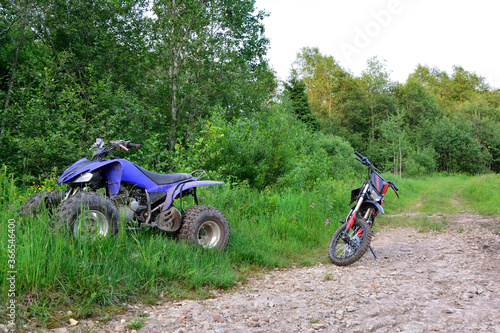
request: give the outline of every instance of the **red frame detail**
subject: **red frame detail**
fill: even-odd
[[[389,184],[387,183],[385,183],[381,192],[381,194],[385,194],[389,186]]]
[[[347,226],[347,230],[350,230],[351,229],[354,222],[356,218],[356,212],[353,212],[348,222]]]

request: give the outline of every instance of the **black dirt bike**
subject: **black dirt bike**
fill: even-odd
[[[388,188],[391,187],[399,198],[398,191],[399,190],[393,182],[384,180],[379,170],[375,168],[369,160],[356,151],[354,152],[362,164],[368,166],[368,176],[362,187],[352,190],[351,195],[351,200],[349,204],[356,203],[351,209],[340,227],[335,233],[332,238],[329,245],[329,257],[333,263],[339,266],[347,266],[354,263],[361,258],[369,248],[376,259],[377,258],[375,253],[370,244],[373,236],[372,230],[375,219],[379,212],[384,213],[383,207],[384,200],[384,196]]]

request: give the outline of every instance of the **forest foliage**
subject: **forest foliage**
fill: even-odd
[[[266,58],[269,42],[265,35],[263,21],[268,14],[256,10],[254,0],[173,1],[169,0],[74,1],[48,0],[37,1],[3,0],[0,4],[0,163],[25,184],[61,171],[76,160],[89,155],[88,149],[96,138],[129,140],[144,144],[144,150],[128,157],[155,172],[176,172],[204,168],[216,175],[235,182],[246,182],[258,189],[270,186],[314,186],[324,178],[337,177],[352,171],[352,150],[359,150],[387,171],[412,175],[430,174],[436,171],[476,173],[498,172],[500,168],[500,91],[489,87],[483,77],[456,65],[452,74],[420,64],[404,83],[394,82],[384,61],[372,57],[361,76],[356,76],[337,62],[333,56],[322,54],[319,49],[306,47],[299,51],[288,81],[279,83]]]

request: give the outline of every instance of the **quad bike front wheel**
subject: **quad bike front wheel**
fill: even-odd
[[[190,243],[206,248],[213,248],[222,250],[226,248],[228,244],[230,235],[230,228],[227,219],[222,212],[215,208],[208,206],[197,205],[187,208],[183,214],[183,223],[178,235],[179,239],[183,239]]]
[[[55,216],[54,226],[61,228],[67,233],[72,235],[78,240],[94,240],[99,237],[109,237],[118,233],[120,221],[120,216],[118,210],[111,200],[105,196],[94,192],[79,192],[67,199],[57,210]]]
[[[369,225],[359,218],[354,221],[351,229],[347,232],[347,223],[345,223],[336,231],[331,240],[329,246],[329,257],[334,264],[340,266],[348,266],[360,259],[369,248],[373,234]]]
[[[21,207],[20,212],[21,216],[27,217],[30,216],[35,216],[45,209],[50,216],[52,216],[57,207],[61,202],[63,198],[63,192],[59,191],[43,191],[37,193],[27,200]]]

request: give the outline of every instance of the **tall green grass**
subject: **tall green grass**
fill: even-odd
[[[490,175],[475,176],[470,178],[465,185],[461,194],[463,203],[470,209],[476,210],[478,212],[485,215],[500,215],[500,174],[488,174]]]
[[[155,303],[162,297],[170,299],[185,297],[206,297],[210,288],[228,288],[247,277],[254,269],[290,266],[294,264],[310,264],[320,260],[327,260],[327,247],[330,238],[347,211],[350,186],[340,181],[327,181],[315,190],[301,191],[286,189],[280,191],[267,189],[261,192],[245,186],[213,186],[199,189],[200,204],[213,206],[225,213],[231,225],[231,236],[228,249],[222,252],[198,248],[173,239],[171,235],[148,229],[123,232],[116,237],[85,243],[76,241],[51,229],[49,216],[45,211],[34,218],[21,218],[18,213],[19,208],[26,199],[28,190],[20,190],[4,170],[0,174],[1,197],[0,244],[0,306],[4,307],[8,302],[6,276],[9,269],[7,265],[7,226],[9,219],[16,221],[16,301],[18,305],[18,316],[23,320],[36,317],[38,321],[49,327],[67,319],[66,313],[69,308],[77,318],[89,316],[105,316],[106,311],[118,311],[124,302],[144,302]]]

